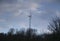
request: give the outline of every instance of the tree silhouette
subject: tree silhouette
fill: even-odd
[[[58,18],[53,19],[49,26],[48,26],[50,31],[55,32],[53,33],[60,32],[60,18],[56,17]]]
[[[52,33],[53,34],[48,34],[45,38],[49,41],[60,41],[60,18],[58,17],[56,17],[56,18],[52,20],[52,21],[48,27],[49,29]]]
[[[8,31],[8,35],[13,35],[14,33],[14,28],[12,28]]]
[[[31,28],[29,28],[28,30],[27,28],[26,35],[31,36],[36,34],[36,30]]]

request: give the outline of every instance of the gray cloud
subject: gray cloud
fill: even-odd
[[[0,4],[3,3],[11,3],[9,4],[13,3],[16,3],[18,1],[16,0],[0,0]]]
[[[51,14],[52,16],[55,15],[51,13],[55,13],[54,10],[51,9],[51,7],[49,7],[49,5],[48,6],[42,3],[48,3],[49,4],[50,1],[50,3],[54,1],[50,0],[0,0],[1,1],[0,6],[0,23],[2,21],[3,24],[0,24],[0,25],[1,27],[11,27],[19,28],[20,26],[20,28],[23,27],[28,28],[28,22],[29,22],[28,18],[29,20],[28,16],[31,12],[32,16],[32,27],[35,28],[33,27],[37,28],[41,28],[44,29],[44,27],[46,28],[48,24],[48,17],[50,20]],[[3,26],[2,26],[1,25],[5,25]],[[44,26],[42,26],[43,24]],[[47,7],[48,7],[48,8],[47,9]],[[47,25],[45,25],[45,24],[46,24]],[[6,26],[6,25],[7,25],[8,26]],[[45,28],[45,30],[46,30],[46,29]]]

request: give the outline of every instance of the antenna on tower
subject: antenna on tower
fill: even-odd
[[[29,28],[31,28],[31,19],[32,17],[31,12],[30,10],[29,19]]]

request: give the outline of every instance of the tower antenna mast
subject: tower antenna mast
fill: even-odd
[[[31,20],[32,16],[31,11],[30,9],[29,20],[29,28],[31,28]]]

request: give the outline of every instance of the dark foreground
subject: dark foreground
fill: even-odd
[[[22,29],[22,31],[16,31],[16,32],[15,34],[13,29],[9,29],[11,30],[9,32],[5,34],[6,33],[0,33],[0,41],[60,41],[60,33],[56,33],[48,34],[37,35],[36,32],[36,30],[32,29],[28,29],[25,33]]]

